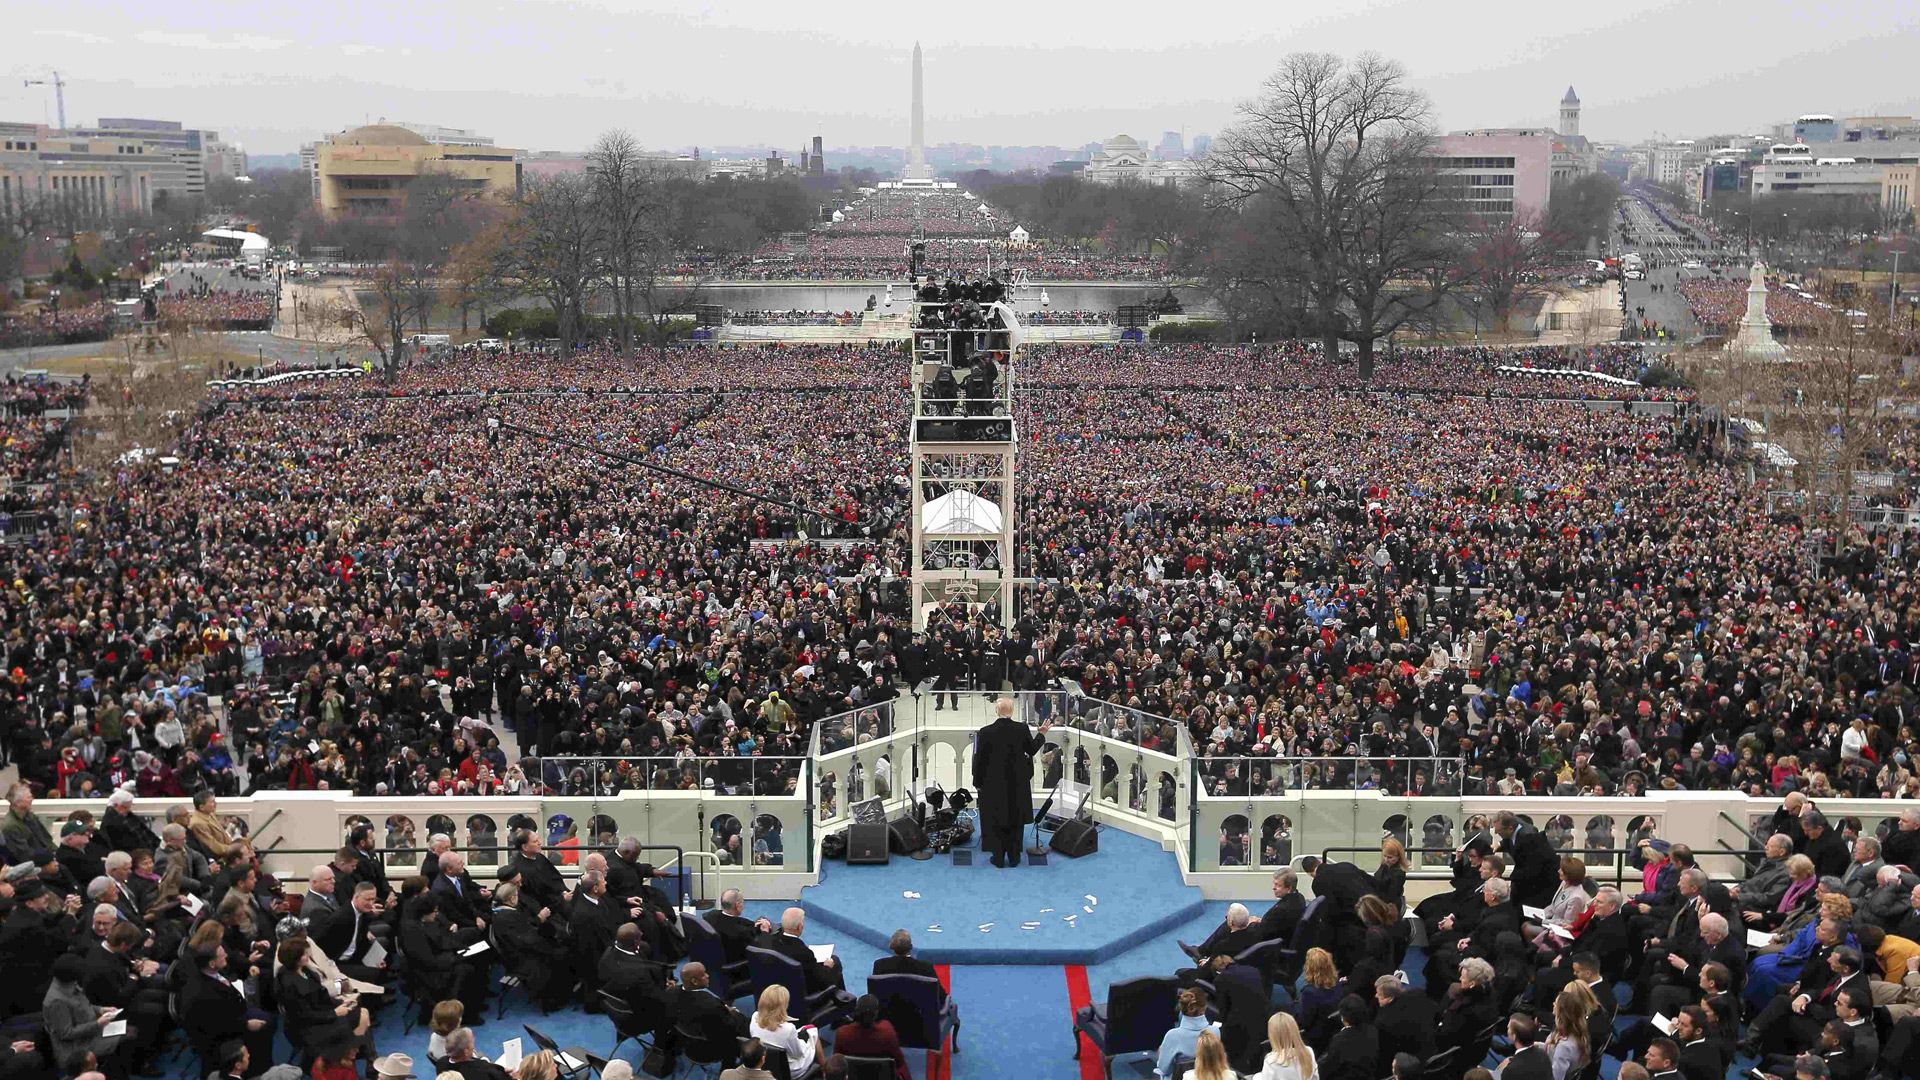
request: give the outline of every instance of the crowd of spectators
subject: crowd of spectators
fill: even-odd
[[[220,330],[260,330],[269,328],[278,305],[277,293],[271,291],[249,290],[230,290],[204,287],[183,292],[162,293],[156,300],[156,319],[163,324],[178,322],[200,328]]]
[[[1730,885],[1711,878],[1689,846],[1642,833],[1632,843],[1630,881],[1603,885],[1580,857],[1558,854],[1548,835],[1514,812],[1474,819],[1453,851],[1450,888],[1413,904],[1407,894],[1408,852],[1397,837],[1383,840],[1376,871],[1311,855],[1273,874],[1274,903],[1259,916],[1237,903],[1199,946],[1182,946],[1195,963],[1164,980],[1180,989],[1180,1016],[1158,1044],[1157,1073],[1274,1078],[1453,1080],[1597,1078],[1607,1057],[1627,1079],[1722,1080],[1727,1077],[1880,1080],[1914,1075],[1920,1020],[1913,1015],[1920,981],[1920,811],[1907,810],[1884,836],[1847,832],[1799,792],[1782,798],[1742,880]],[[1131,1013],[1139,984],[1120,983],[1104,1009],[1080,1008],[1074,1026],[1104,1048],[1115,1034],[1105,1018]],[[1119,1036],[1137,1046],[1149,1032],[1126,1031]],[[1301,895],[1310,878],[1314,904]]]
[[[1694,277],[1684,278],[1679,282],[1679,288],[1699,326],[1711,333],[1726,334],[1735,329],[1748,310],[1747,291],[1750,283],[1745,276],[1736,274],[1727,278]],[[1766,314],[1773,325],[1802,330],[1814,328],[1831,318],[1828,307],[1770,280]]]
[[[1598,410],[1549,399],[1558,381],[1490,374],[1507,361],[1566,369],[1631,363],[1630,350],[1405,352],[1382,361],[1377,394],[1302,346],[1034,347],[1020,361],[1022,457],[1018,573],[1036,578],[1010,631],[991,612],[942,612],[931,635],[913,635],[904,605],[905,366],[891,349],[812,345],[555,358],[453,358],[370,393],[353,386],[223,393],[186,432],[172,473],[129,467],[113,490],[59,494],[82,530],[10,550],[8,751],[42,790],[97,793],[130,782],[167,791],[281,785],[399,793],[498,790],[505,762],[488,742],[503,724],[526,754],[781,755],[800,745],[811,722],[934,676],[956,686],[1038,688],[1061,676],[1159,719],[1129,736],[1162,747],[1179,724],[1212,756],[1464,756],[1466,790],[1492,790],[1510,774],[1524,790],[1611,793],[1665,786],[1887,794],[1920,789],[1908,764],[1912,627],[1901,596],[1912,548],[1862,536],[1832,574],[1806,576],[1797,527],[1777,519],[1718,454],[1700,417]],[[801,531],[793,512],[486,428],[492,415],[828,512],[806,531],[849,543],[760,545]],[[1240,769],[1232,783],[1288,784],[1287,776]],[[1329,770],[1328,782],[1353,783],[1354,761]],[[528,768],[533,785],[567,780]]]
[[[1066,311],[1043,309],[1022,314],[1020,318],[1023,324],[1038,326],[1106,326],[1111,324],[1114,316],[1112,312],[1078,310]]]
[[[0,348],[20,348],[28,346],[64,344],[105,340],[109,336],[113,310],[105,301],[61,307],[45,303],[25,311],[0,312]]]
[[[853,311],[831,312],[833,311],[791,310],[777,310],[729,312],[727,316],[728,322],[736,325],[759,326],[856,326],[862,321],[862,314]]]

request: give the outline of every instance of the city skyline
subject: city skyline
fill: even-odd
[[[520,6],[475,11],[432,2],[391,13],[378,41],[364,40],[353,17],[315,22],[280,0],[240,9],[218,25],[248,25],[249,32],[206,32],[206,11],[149,11],[135,30],[116,0],[87,0],[75,5],[32,8],[10,17],[34,59],[10,65],[0,86],[0,119],[52,123],[52,88],[21,86],[21,79],[62,71],[71,123],[125,114],[164,116],[214,130],[262,155],[290,153],[319,136],[383,116],[409,116],[486,132],[503,145],[535,150],[581,150],[605,129],[622,126],[650,147],[767,144],[786,147],[816,133],[842,146],[907,146],[909,66],[915,35],[925,47],[927,144],[1078,147],[1122,132],[1151,140],[1165,129],[1218,134],[1285,53],[1309,48],[1351,54],[1364,45],[1401,62],[1434,102],[1436,127],[1552,126],[1558,97],[1569,82],[1583,88],[1586,134],[1601,142],[1760,129],[1803,112],[1920,112],[1920,96],[1897,97],[1882,77],[1920,44],[1920,18],[1907,8],[1877,1],[1845,26],[1777,0],[1746,5],[1741,24],[1725,24],[1714,9],[1650,0],[1602,12],[1567,11],[1553,31],[1541,33],[1515,0],[1501,0],[1479,13],[1472,33],[1443,25],[1448,15],[1400,0],[1360,0],[1284,28],[1272,26],[1272,10],[1235,2],[1221,7],[1244,16],[1157,29],[1151,48],[1104,21],[1004,5],[1027,35],[1024,43],[1003,43],[988,17],[969,25],[914,16],[884,23],[843,25],[811,6],[746,5],[692,12],[652,3],[580,7],[569,21],[516,24],[513,52],[496,54],[491,33]],[[1665,66],[1645,62],[1644,51],[1672,38],[1724,42]],[[651,43],[645,65],[626,65],[615,40]],[[139,82],[106,73],[140,70]]]

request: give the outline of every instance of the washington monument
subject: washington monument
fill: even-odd
[[[902,174],[902,179],[915,180],[933,180],[933,171],[926,165],[924,131],[922,49],[917,41],[912,56],[911,93],[911,124],[909,160]]]

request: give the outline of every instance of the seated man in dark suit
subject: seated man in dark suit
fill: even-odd
[[[228,963],[224,948],[217,944],[208,949],[194,951],[185,960],[193,967],[182,983],[174,1003],[181,1025],[207,1073],[215,1069],[221,1046],[232,1040],[242,1040],[255,1061],[271,1062],[277,1018],[249,1006],[240,986],[228,980],[223,973]]]
[[[1182,948],[1202,961],[1217,956],[1235,957],[1241,952],[1264,939],[1263,928],[1253,922],[1250,912],[1243,904],[1234,903],[1229,906],[1222,924],[1196,950],[1182,943]],[[1204,977],[1198,968],[1180,969],[1176,974],[1182,986],[1191,986],[1196,978]]]
[[[558,916],[545,906],[532,913],[521,904],[520,888],[509,882],[495,890],[491,933],[498,960],[509,973],[527,980],[531,991],[549,1008],[557,1007],[569,998],[573,982],[571,959],[542,933],[542,924]]]
[[[1685,1080],[1724,1080],[1728,1063],[1723,1057],[1720,1050],[1708,1036],[1708,1021],[1705,1010],[1697,1005],[1688,1005],[1681,1009],[1674,1021],[1673,1038],[1679,1049],[1677,1064]]]
[[[514,835],[513,842],[516,852],[508,866],[517,872],[520,890],[526,894],[528,908],[535,913],[543,909],[551,913],[548,917],[563,918],[570,891],[558,870],[544,853],[544,845],[538,833],[532,830],[522,830]]]
[[[325,925],[329,935],[328,940],[320,940],[309,924],[309,936],[347,977],[384,986],[387,979],[387,963],[383,957],[376,965],[366,962],[375,943],[373,931],[376,919],[381,915],[376,886],[370,882],[359,882],[353,888],[352,897],[345,908],[331,914]]]
[[[709,977],[703,963],[691,962],[681,967],[679,988],[673,995],[672,1012],[676,1025],[703,1039],[718,1044],[728,1043],[748,1035],[748,1018],[712,991],[709,986]]]
[[[929,977],[938,980],[937,970],[932,963],[911,956],[914,946],[910,933],[903,928],[892,933],[889,942],[890,955],[874,960],[872,975],[904,974]],[[945,986],[940,984],[936,990],[943,1014],[957,1016],[957,1004],[951,999]]]
[[[1552,1055],[1539,1045],[1540,1025],[1533,1017],[1523,1014],[1515,1014],[1508,1022],[1507,1029],[1514,1051],[1499,1070],[1501,1080],[1554,1080]]]
[[[1497,956],[1497,940],[1502,933],[1518,934],[1520,926],[1519,912],[1511,900],[1511,886],[1505,879],[1495,878],[1486,882],[1482,889],[1482,908],[1472,923],[1473,929],[1468,937],[1436,951],[1426,966],[1427,986],[1444,986],[1452,983],[1460,960],[1467,957],[1476,957],[1491,960]]]
[[[739,889],[727,889],[721,895],[717,908],[705,915],[705,920],[721,940],[728,965],[747,960],[747,948],[758,943],[762,936],[773,932],[773,924],[765,918],[750,920],[743,916],[744,896]]]
[[[432,880],[429,892],[442,911],[444,924],[464,945],[484,940],[487,924],[484,916],[492,897],[491,891],[478,885],[468,872],[464,854],[451,850],[442,854],[439,861],[439,872]]]
[[[1704,993],[1701,983],[1701,973],[1708,964],[1720,964],[1734,984],[1731,991],[1737,994],[1743,986],[1746,958],[1744,946],[1729,936],[1729,926],[1725,916],[1710,912],[1701,919],[1698,936],[1666,953],[1662,962],[1649,957],[1646,983],[1653,988],[1646,1000],[1652,1012],[1671,1017],[1686,1004],[1699,1001]]]
[[[1290,867],[1283,867],[1272,875],[1272,887],[1275,900],[1265,914],[1250,920],[1260,928],[1262,940],[1290,941],[1306,907],[1305,897],[1298,891],[1296,872]]]
[[[802,939],[806,924],[806,915],[803,909],[792,906],[783,912],[780,930],[764,937],[759,944],[800,962],[804,972],[807,992],[810,996],[827,989],[834,989],[849,1005],[853,998],[844,991],[844,977],[838,956],[832,957],[822,963]],[[798,1011],[805,1003],[796,1003],[793,1007]]]
[[[134,951],[145,938],[144,931],[132,923],[115,923],[105,942],[88,949],[82,958],[83,972],[80,985],[93,1005],[122,1009],[130,1025],[129,1035],[137,1037],[134,1053],[135,1071],[145,1074],[154,1068],[151,1060],[165,1031],[167,991],[158,975],[157,961],[134,959]]]
[[[1380,1070],[1390,1068],[1395,1056],[1402,1053],[1411,1054],[1422,1062],[1437,1052],[1435,1036],[1439,1011],[1433,999],[1423,993],[1409,991],[1395,975],[1382,975],[1376,979],[1373,990],[1376,1009],[1374,1025],[1378,1034]]]
[[[1549,964],[1536,973],[1533,1000],[1543,1012],[1551,1007],[1551,1002],[1574,976],[1569,957],[1584,954],[1597,959],[1602,980],[1609,984],[1625,977],[1632,948],[1627,916],[1620,910],[1625,898],[1616,888],[1602,887],[1592,900],[1592,914],[1565,949]]]
[[[652,960],[647,953],[648,947],[636,923],[622,924],[616,931],[613,944],[600,957],[595,969],[601,989],[620,998],[655,1032],[670,1031],[673,1020],[670,1010],[672,984],[668,965]]]
[[[442,1072],[458,1073],[465,1080],[512,1080],[513,1075],[499,1066],[478,1057],[475,1052],[474,1035],[471,1029],[462,1026],[444,1037],[447,1063]]]
[[[1342,1028],[1334,1035],[1325,1052],[1318,1060],[1316,1074],[1320,1080],[1377,1080],[1377,1034],[1368,1020],[1368,1011],[1364,999],[1350,993],[1337,1006]]]
[[[407,965],[409,980],[415,985],[423,1022],[427,1019],[434,1001],[459,1000],[466,1004],[466,1022],[470,1027],[484,1022],[484,1004],[488,994],[488,974],[493,957],[486,953],[470,958],[461,955],[463,945],[445,925],[443,911],[430,897],[422,895],[412,898],[400,924],[398,942]]]
[[[1804,966],[1800,981],[1779,992],[1753,1020],[1741,1045],[1742,1052],[1760,1051],[1784,1055],[1819,1043],[1822,1027],[1836,1017],[1835,996],[1843,990],[1858,990],[1871,1001],[1870,984],[1859,949],[1842,945],[1823,951],[1817,949]],[[1848,930],[1843,929],[1839,940],[1845,940]]]

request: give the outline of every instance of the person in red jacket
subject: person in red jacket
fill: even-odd
[[[852,1021],[836,1029],[834,1047],[836,1054],[892,1058],[894,1062],[896,1080],[912,1080],[912,1076],[896,1031],[888,1020],[880,1019],[881,1004],[877,997],[871,994],[860,997],[854,1006]]]

